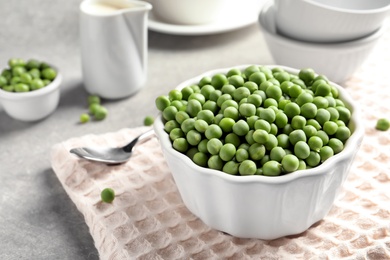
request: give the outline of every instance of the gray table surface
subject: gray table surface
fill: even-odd
[[[86,111],[86,99],[88,95],[83,86],[79,51],[78,8],[81,0],[60,1],[56,0],[0,0],[0,68],[5,67],[9,58],[13,57],[41,59],[58,66],[64,78],[61,88],[61,98],[57,110],[46,119],[32,123],[21,122],[13,119],[0,109],[0,259],[98,259],[98,253],[83,217],[67,195],[52,169],[50,162],[50,150],[53,145],[67,139],[92,133],[96,134],[116,131],[123,128],[142,126],[144,116],[157,114],[153,101],[158,95],[165,94],[183,80],[197,75],[207,70],[243,64],[273,64],[272,59],[266,47],[263,37],[257,24],[252,24],[242,29],[220,34],[200,36],[181,36],[157,33],[148,31],[148,80],[146,86],[136,94],[125,99],[103,102],[109,111],[109,116],[103,121],[82,125],[78,123],[79,115]]]

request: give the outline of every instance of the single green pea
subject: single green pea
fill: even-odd
[[[57,75],[57,72],[52,68],[46,68],[41,71],[41,74],[44,79],[53,80],[54,80]]]
[[[169,90],[168,96],[171,101],[176,100],[182,100],[183,95],[181,91],[181,90],[174,89],[170,91]]]
[[[302,107],[304,104],[308,103],[312,103],[314,99],[313,100],[313,96],[310,93],[306,92],[302,92],[296,99],[295,101],[298,105]]]
[[[337,154],[343,150],[344,146],[343,142],[336,138],[330,138],[329,143],[328,141],[328,146],[330,146],[333,150],[335,155],[336,154]]]
[[[307,119],[314,119],[317,114],[317,108],[315,104],[311,103],[306,103],[302,105],[301,110],[301,115],[305,117]]]
[[[228,107],[223,111],[223,116],[226,118],[230,118],[234,120],[235,121],[237,121],[239,119],[240,115],[238,109],[232,106]]]
[[[104,107],[99,105],[96,109],[94,115],[95,120],[101,121],[102,120],[106,118],[108,114],[108,110]]]
[[[278,145],[277,137],[273,134],[269,134],[269,136],[268,141],[264,144],[265,148],[269,151],[271,150]]]
[[[163,118],[168,121],[170,120],[174,120],[176,116],[177,112],[178,114],[178,109],[174,106],[169,106],[165,108],[162,113]]]
[[[256,106],[254,104],[248,103],[244,103],[239,106],[239,112],[242,116],[247,117],[254,116],[256,112]]]
[[[187,142],[186,138],[176,138],[173,142],[173,148],[178,151],[182,153],[184,153],[188,150],[189,146],[188,142]]]
[[[202,139],[202,137],[201,133],[196,130],[192,129],[194,130],[190,130],[186,135],[187,141],[190,145],[195,146],[199,144]]]
[[[204,167],[206,167],[209,159],[207,155],[205,153],[201,152],[197,152],[193,157],[193,162],[199,166]]]
[[[281,162],[281,163],[283,170],[289,173],[298,170],[299,166],[299,158],[292,154],[288,154],[284,156]]]
[[[111,203],[115,198],[115,191],[111,188],[106,188],[102,190],[100,196],[102,201],[106,203]]]
[[[201,87],[208,84],[211,84],[212,78],[209,76],[204,76],[204,78],[203,76],[199,82],[199,86]]]
[[[300,159],[306,159],[310,154],[310,148],[308,144],[304,141],[298,141],[294,146],[294,154]]]
[[[290,145],[289,136],[287,134],[281,133],[282,134],[277,135],[278,146],[279,146],[285,149],[290,147]]]
[[[188,156],[193,162],[193,158],[196,153],[200,151],[195,147],[192,147],[190,148],[185,152],[186,156]]]
[[[320,164],[321,160],[320,154],[319,153],[314,151],[310,151],[310,152],[309,156],[305,159],[307,165],[311,166],[312,167],[318,166]]]
[[[233,96],[234,90],[235,92],[236,87],[230,84],[228,84],[224,85],[221,89],[222,93],[225,94],[230,94],[228,95]]]
[[[349,121],[351,116],[351,112],[348,108],[340,106],[336,106],[337,111],[338,109],[339,115],[339,120],[341,120],[346,124],[348,124]]]
[[[209,100],[216,102],[217,102],[218,98],[223,94],[221,90],[216,89],[216,90],[210,93]]]
[[[307,138],[303,130],[301,129],[295,129],[297,130],[293,130],[289,135],[289,140],[292,145],[296,145],[295,144],[300,141],[306,142]]]
[[[208,140],[206,139],[202,139],[204,140],[201,140],[197,146],[198,151],[203,153],[208,154],[207,146]]]
[[[318,152],[319,152],[323,145],[323,142],[321,138],[317,136],[313,136],[308,139],[308,144],[311,150]]]
[[[228,77],[230,77],[234,75],[240,75],[242,74],[240,69],[236,68],[233,68],[229,70],[226,75]]]
[[[323,126],[323,130],[329,135],[333,135],[334,134],[337,132],[338,126],[336,122],[330,121],[326,121],[328,122],[325,122]]]
[[[216,114],[217,113],[219,108],[218,107],[216,102],[209,100],[208,100],[203,104],[202,109],[205,110],[209,110],[213,112],[213,114]]]
[[[221,89],[223,85],[227,84],[229,83],[227,78],[226,75],[220,73],[212,76],[211,81],[211,85],[215,87],[217,89]]]
[[[324,131],[323,130],[319,130],[315,135],[321,138],[323,143],[323,145],[325,145],[329,142],[329,138],[328,134]]]
[[[256,121],[260,119],[259,118],[257,115],[252,115],[254,116],[247,117],[246,120],[248,124],[250,129],[254,129],[255,128],[254,126]]]
[[[192,88],[195,94],[196,93],[200,93],[200,89],[199,85],[190,85],[190,88]]]
[[[281,162],[284,157],[286,156],[286,152],[285,151],[282,147],[279,146],[275,146],[277,147],[272,148],[270,152],[270,159],[278,162]]]
[[[320,96],[316,96],[315,98],[314,96],[313,103],[316,105],[318,109],[323,108],[328,108],[329,104],[328,98],[327,100],[325,97]]]
[[[234,133],[230,133],[228,134],[227,134],[224,140],[225,143],[229,143],[233,144],[236,148],[240,146],[241,142],[240,137]]]
[[[229,107],[233,107],[237,109],[238,109],[239,105],[235,100],[225,100],[220,107],[221,108],[220,111],[221,112],[223,113],[225,109]]]
[[[26,68],[29,69],[39,69],[41,65],[41,62],[35,59],[29,59],[26,64]]]
[[[337,121],[339,117],[339,113],[337,109],[334,107],[329,107],[325,109],[329,112],[330,116],[329,121]]]
[[[254,137],[253,139],[253,135],[255,131],[253,130],[249,130],[247,134],[243,137],[245,137],[245,141],[250,145],[254,144],[255,142]]]
[[[293,118],[295,116],[300,114],[301,113],[301,109],[298,105],[298,104],[292,102],[285,105],[284,112],[287,116],[289,118]]]
[[[307,137],[308,138],[309,138],[316,135],[317,134],[317,130],[314,126],[310,125],[305,125],[302,130],[303,130],[305,134]]]
[[[283,94],[281,89],[280,86],[275,85],[271,85],[271,86],[267,88],[265,92],[267,96],[267,97],[277,100],[279,100],[282,95]]]
[[[90,117],[89,114],[85,113],[84,113],[82,114],[81,114],[79,119],[80,123],[86,123],[90,121]]]
[[[232,144],[231,143],[227,143],[223,145],[220,150],[219,153],[220,158],[224,161],[231,161],[235,156],[236,151],[236,147]]]
[[[313,69],[309,68],[303,68],[305,69],[301,69],[298,74],[299,78],[305,82],[306,84],[310,84],[315,78],[316,75]]]
[[[378,130],[383,131],[387,131],[390,127],[390,121],[388,119],[384,118],[380,118],[379,120],[378,118],[375,128]]]
[[[246,77],[246,78],[250,78],[250,77],[253,73],[260,72],[260,70],[258,66],[254,65],[249,65],[251,66],[246,67],[243,72]]]
[[[282,166],[279,162],[271,160],[264,164],[262,168],[263,168],[263,175],[268,176],[279,176],[282,172]]]
[[[278,128],[282,128],[281,129],[285,127],[288,123],[288,118],[286,114],[284,113],[277,113],[275,117],[275,121],[274,122]]]
[[[269,122],[270,123],[274,122],[276,118],[276,115],[275,111],[271,108],[266,108],[262,110],[261,111],[258,118],[263,119]]]
[[[222,159],[217,155],[213,155],[211,156],[210,156],[207,162],[207,165],[210,169],[221,170],[223,169],[223,164],[224,166]]]
[[[189,96],[194,93],[194,91],[191,87],[187,86],[182,89],[181,90],[182,95],[182,99],[187,100],[188,100]]]
[[[45,86],[44,82],[41,79],[35,78],[31,80],[30,83],[30,89],[33,90],[41,89],[41,88],[45,87]]]
[[[303,94],[303,91],[300,85],[295,84],[291,86],[288,91],[290,97],[295,98],[297,98],[302,92]]]
[[[101,104],[101,100],[99,96],[95,95],[89,95],[87,98],[87,104],[90,105],[94,103],[99,104]]]
[[[154,117],[149,115],[150,116],[147,116],[145,117],[143,122],[144,126],[149,126],[153,125],[154,121]]]
[[[288,72],[282,71],[280,72],[273,73],[274,77],[277,81],[281,83],[285,81],[290,81],[290,74]]]
[[[190,117],[187,112],[183,111],[179,111],[177,112],[176,112],[175,116],[175,120],[180,124],[182,124],[186,119],[190,118]]]
[[[228,133],[232,132],[233,127],[235,123],[235,121],[231,118],[222,118],[218,125],[219,125],[221,129],[222,129],[224,133]]]
[[[249,126],[247,122],[241,119],[240,119],[233,125],[232,130],[233,132],[239,136],[245,136],[247,134],[249,130]]]
[[[244,160],[239,166],[239,174],[245,176],[250,175],[254,175],[256,172],[257,168],[256,163],[251,160]]]
[[[236,87],[237,88],[243,86],[244,82],[244,78],[240,75],[233,75],[229,77],[228,80],[229,83],[227,84],[230,84]]]
[[[315,118],[319,124],[323,126],[325,123],[325,122],[329,121],[331,116],[329,111],[323,108],[319,108],[317,111],[316,117]]]
[[[261,144],[265,144],[269,139],[269,135],[268,132],[262,129],[258,129],[253,132],[253,140],[257,143]]]
[[[260,160],[264,157],[266,153],[266,149],[264,145],[257,143],[251,144],[248,150],[249,154],[249,158],[250,158],[255,161]]]
[[[256,130],[260,129],[265,130],[268,134],[271,130],[271,124],[267,121],[263,119],[259,119],[255,121],[254,125],[254,129]]]
[[[8,83],[8,81],[6,77],[1,75],[0,78],[0,88],[6,86]]]
[[[222,169],[222,171],[228,174],[233,175],[237,175],[239,171],[239,163],[237,163],[233,161],[229,161],[227,162],[226,162]]]
[[[315,127],[315,128],[317,131],[321,129],[322,127],[318,122],[318,121],[314,119],[310,119],[308,120],[307,121],[307,125],[311,125],[311,126]]]
[[[180,127],[179,123],[175,120],[171,120],[167,121],[164,125],[164,130],[168,133],[170,133],[173,129],[177,128],[181,128]]]
[[[202,110],[202,104],[199,100],[195,99],[190,99],[192,100],[188,100],[187,106],[186,108],[186,112],[192,117],[196,117],[198,113]]]
[[[197,119],[194,124],[194,127],[198,132],[203,133],[206,131],[209,125],[206,121],[201,119]]]
[[[168,97],[166,96],[160,96],[156,98],[155,102],[156,106],[158,109],[158,110],[162,111],[169,106],[170,106],[170,101]]]
[[[245,87],[239,87],[234,91],[233,95],[233,99],[238,102],[242,99],[245,98],[247,98],[250,94],[251,96],[251,93],[249,89]]]
[[[205,132],[205,137],[210,140],[210,139],[214,138],[218,138],[218,139],[222,137],[223,132],[220,126],[216,124],[212,124],[208,126]]]
[[[319,153],[321,158],[321,162],[324,162],[325,161],[334,155],[334,153],[333,149],[329,146],[324,146],[320,149]]]
[[[214,118],[214,114],[209,110],[202,110],[197,113],[197,117],[198,119],[202,119],[208,123],[209,124],[211,124],[213,122]]]
[[[5,91],[10,92],[14,92],[14,86],[12,85],[8,86],[4,86],[2,89]]]
[[[171,130],[169,134],[170,140],[173,141],[178,138],[184,138],[185,136],[184,132],[179,128],[175,128]]]
[[[335,138],[336,138],[343,142],[344,144],[346,140],[351,136],[351,132],[349,128],[345,126],[339,126],[337,129],[337,130],[335,134]]]
[[[193,118],[187,118],[189,119],[185,119],[180,126],[184,133],[187,133],[191,130],[195,129],[195,124],[196,120]],[[179,124],[175,121],[178,126]]]
[[[259,85],[252,81],[248,81],[244,83],[243,87],[247,88],[250,92],[252,94],[256,91],[257,91],[259,87],[257,86]]]
[[[235,157],[237,162],[242,162],[248,159],[249,158],[249,154],[248,150],[243,148],[238,148],[240,149],[237,149]]]
[[[322,96],[324,97],[330,94],[331,92],[331,86],[328,84],[323,84],[323,83],[318,85],[315,91],[315,96]]]
[[[291,126],[295,129],[303,129],[303,128],[306,124],[306,118],[302,116],[298,115],[294,116],[291,120]]]
[[[210,154],[214,155],[218,155],[223,145],[222,141],[217,138],[211,138],[207,143],[207,150]]]

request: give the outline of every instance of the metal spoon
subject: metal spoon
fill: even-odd
[[[132,151],[134,146],[142,141],[148,140],[154,133],[153,129],[152,129],[145,132],[133,139],[130,143],[123,147],[113,148],[90,147],[86,147],[72,148],[69,152],[74,154],[84,159],[92,161],[100,162],[108,164],[120,164],[125,162],[131,157]]]

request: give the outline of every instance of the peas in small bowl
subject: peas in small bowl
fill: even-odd
[[[213,70],[183,82],[165,96],[156,97],[156,105],[162,115],[155,120],[154,129],[159,140],[166,160],[184,203],[190,211],[212,228],[243,238],[274,239],[303,232],[329,212],[349,172],[350,166],[361,143],[364,131],[360,121],[358,108],[346,91],[340,86],[309,69],[296,69],[282,66],[243,65],[235,67]]]
[[[0,101],[6,113],[13,118],[23,121],[35,121],[43,119],[55,111],[58,105],[60,97],[60,91],[59,87],[62,80],[62,76],[56,67],[47,63],[32,59],[26,61],[22,59],[11,59],[7,62],[9,66],[1,71],[0,78]]]

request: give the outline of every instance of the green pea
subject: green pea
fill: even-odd
[[[216,138],[211,138],[207,143],[207,150],[210,154],[214,155],[218,155],[223,145],[222,141]]]
[[[297,98],[303,91],[301,87],[302,86],[300,86],[296,84],[295,84],[291,86],[288,91],[290,97],[295,98]]]
[[[285,149],[290,147],[289,136],[286,134],[282,133],[277,136],[278,147],[279,146]]]
[[[346,124],[348,124],[349,121],[351,116],[351,112],[348,108],[340,106],[336,106],[337,111],[338,109],[339,115],[339,120],[341,120]]]
[[[248,81],[244,83],[243,87],[247,88],[250,92],[250,93],[254,94],[253,93],[258,90],[259,87],[257,86],[259,85],[252,81]]]
[[[222,129],[224,133],[228,133],[232,132],[233,127],[235,123],[235,121],[231,118],[222,118],[218,125],[219,125],[221,129]]]
[[[243,148],[238,148],[240,149],[237,149],[235,157],[237,162],[242,162],[248,159],[249,158],[249,154],[248,150]]]
[[[29,92],[30,90],[29,86],[27,84],[19,83],[20,84],[16,84],[14,87],[15,92]]]
[[[54,69],[50,68],[46,68],[41,71],[41,74],[44,79],[53,80],[55,80],[53,79],[57,76],[57,72]]]
[[[221,170],[223,169],[223,165],[224,165],[222,160],[221,159],[218,155],[214,155],[210,156],[207,162],[207,165],[210,169]]]
[[[227,84],[223,86],[221,90],[223,94],[230,94],[228,95],[233,96],[233,94],[236,88],[235,86],[228,84]]]
[[[304,131],[305,135],[309,138],[316,135],[317,134],[317,130],[314,126],[310,125],[305,125],[302,130]]]
[[[323,142],[321,138],[317,136],[313,136],[309,138],[308,143],[309,146],[311,150],[318,152],[319,152],[323,145]]]
[[[210,93],[209,100],[216,102],[217,102],[218,98],[223,94],[222,91],[218,90],[216,90]]]
[[[339,139],[335,138],[330,138],[329,143],[328,141],[328,146],[330,146],[333,150],[335,155],[336,154],[337,154],[343,150],[344,146],[344,144]]]
[[[339,113],[337,109],[334,107],[329,107],[325,109],[329,112],[330,116],[329,121],[337,121],[339,117]]]
[[[206,139],[202,139],[204,140],[201,140],[197,146],[198,151],[203,153],[208,154],[207,146],[208,140]]]
[[[220,126],[216,124],[212,124],[208,126],[205,132],[205,135],[207,139],[218,138],[218,139],[222,137],[223,132]]]
[[[329,104],[328,98],[327,100],[325,97],[320,96],[316,96],[315,98],[314,96],[313,103],[316,105],[318,109],[323,108],[328,108]]]
[[[303,129],[303,128],[306,124],[306,118],[302,117],[304,116],[296,115],[298,116],[294,116],[291,120],[291,126],[295,129]]]
[[[279,176],[282,172],[282,166],[279,162],[271,160],[264,164],[262,168],[263,168],[263,175],[268,176]]]
[[[273,106],[278,107],[278,101],[273,98],[268,98],[266,99],[265,99],[263,104],[264,108],[267,108]]]
[[[239,174],[242,175],[246,176],[247,175],[254,175],[256,173],[257,167],[255,163],[251,160],[244,160],[239,166]]]
[[[224,161],[231,161],[234,157],[236,152],[236,148],[233,144],[229,143],[225,143],[221,148],[219,154],[220,158]]]
[[[281,163],[283,170],[289,173],[289,172],[293,172],[297,170],[298,170],[299,164],[299,158],[292,154],[288,154],[284,156],[281,162]]]
[[[180,127],[179,123],[175,120],[169,120],[171,121],[167,121],[164,125],[164,130],[168,133],[170,133],[173,129],[178,128]]]
[[[300,159],[306,159],[310,154],[310,148],[308,144],[304,141],[298,141],[294,146],[294,154]]]
[[[255,115],[256,111],[256,106],[250,103],[244,103],[239,106],[239,112],[242,116],[249,117]]]
[[[280,98],[282,95],[282,91],[280,87],[281,86],[273,85],[269,87],[268,87],[265,92],[267,96],[267,97],[272,98],[276,100],[280,99]]]
[[[43,88],[45,86],[43,81],[41,79],[35,78],[30,81],[30,86],[31,90],[35,90]]]
[[[195,129],[195,124],[196,120],[192,118],[188,118],[183,121],[181,125],[181,129],[182,129],[184,133],[188,133],[191,130]]]
[[[156,98],[155,103],[157,108],[161,111],[162,111],[169,106],[170,106],[170,101],[168,97],[166,96],[160,96]]]
[[[185,153],[188,149],[189,145],[187,140],[185,139],[187,138],[176,138],[173,142],[173,148],[180,152]]]
[[[331,135],[335,134],[338,128],[338,126],[336,122],[330,121],[328,121],[324,123],[323,128],[325,132],[329,135]]]
[[[330,94],[331,92],[331,86],[327,84],[326,84],[323,83],[318,85],[315,91],[315,96],[322,96],[324,97]]]
[[[182,95],[182,99],[187,100],[188,100],[189,96],[194,93],[194,91],[191,87],[187,86],[182,89],[181,90]]]
[[[321,129],[322,128],[320,124],[319,124],[317,120],[313,119],[309,119],[308,121],[307,119],[307,125],[311,125],[311,126],[315,127],[315,128],[317,131]]]
[[[378,118],[375,128],[378,130],[383,131],[387,131],[390,127],[390,121],[388,119],[384,118],[380,118],[379,120]]]
[[[306,103],[302,105],[301,110],[301,115],[305,117],[307,119],[314,119],[317,114],[317,108],[315,104],[311,103]]]
[[[270,152],[270,159],[278,162],[281,162],[284,156],[286,156],[286,152],[285,151],[282,147],[279,146],[275,146],[277,147],[272,148]]]
[[[80,123],[86,123],[90,121],[90,117],[89,114],[85,113],[84,113],[82,114],[81,114],[79,119]]]
[[[250,158],[255,161],[260,160],[265,156],[266,150],[265,146],[261,144],[257,143],[251,144],[248,150],[249,154],[249,158]]]
[[[192,88],[195,94],[196,93],[200,93],[200,89],[199,85],[191,85],[190,88]]]
[[[269,139],[269,135],[268,132],[262,129],[258,129],[253,132],[253,140],[257,143],[261,144],[265,144]]]
[[[216,114],[218,111],[218,107],[216,102],[209,100],[208,100],[203,104],[202,109],[205,110],[209,110],[213,112],[213,114]]]
[[[187,140],[190,145],[194,146],[198,145],[201,140],[202,140],[202,136],[201,133],[195,130],[190,130],[186,135]]]
[[[98,106],[94,114],[94,117],[95,119],[100,121],[106,118],[108,114],[108,110],[104,107],[102,106]]]
[[[229,85],[230,84],[236,87],[240,87],[243,86],[244,82],[244,78],[240,75],[233,75],[228,78]]]
[[[349,128],[345,126],[339,126],[337,129],[336,134],[335,132],[335,137],[341,141],[344,142],[351,136],[351,132]]]
[[[247,134],[249,130],[249,126],[247,122],[241,119],[240,119],[233,125],[232,130],[233,132],[239,136],[245,136]]]
[[[323,145],[325,145],[329,142],[329,138],[328,134],[324,131],[323,130],[319,130],[318,132],[317,130],[316,136],[320,137],[323,143]]]
[[[254,129],[255,128],[254,126],[256,121],[260,119],[259,118],[257,115],[252,115],[254,116],[247,117],[246,120],[248,124],[250,129]]]
[[[211,79],[211,85],[213,86],[217,89],[221,89],[223,85],[224,85],[229,83],[227,78],[226,75],[219,73],[220,74],[215,74]]]
[[[255,141],[253,137],[254,131],[255,130],[249,130],[247,134],[245,135],[245,139],[248,144],[251,145],[255,143]]]
[[[207,100],[209,99],[210,95],[214,90],[215,92],[215,88],[211,85],[209,84],[205,84],[207,85],[202,86],[200,92],[205,98]]]
[[[319,153],[314,151],[310,151],[310,153],[308,157],[307,157],[305,161],[306,161],[306,164],[312,167],[318,166],[320,164],[321,160],[320,154]]]
[[[226,162],[222,169],[222,171],[228,174],[235,175],[237,175],[239,171],[238,168],[239,170],[239,163],[237,163],[233,161],[229,161],[227,162]]]
[[[170,120],[174,120],[176,116],[176,113],[178,113],[178,109],[174,106],[169,106],[165,108],[162,113],[163,118],[168,121]]]
[[[321,108],[317,110],[317,114],[315,118],[320,125],[324,125],[325,123],[325,122],[329,121],[331,116],[330,115],[329,111],[323,108]]]
[[[187,152],[184,153],[193,161],[193,158],[196,153],[200,151],[195,147],[192,147],[188,149]]]
[[[236,101],[232,100],[228,100],[224,101],[220,107],[221,107],[220,113],[221,112],[223,113],[225,109],[229,107],[233,107],[237,109],[238,109],[239,105]]]
[[[200,101],[196,99],[192,99],[188,101],[186,111],[191,117],[196,117],[198,113],[202,110],[202,105]]]
[[[267,121],[263,119],[259,119],[255,121],[254,125],[254,129],[256,130],[260,129],[264,130],[268,133],[270,132],[271,128],[271,124]]]
[[[305,82],[306,84],[310,84],[314,79],[315,77],[315,73],[313,69],[309,68],[303,68],[305,69],[301,69],[298,74],[299,78]]]
[[[305,134],[303,130],[301,129],[295,129],[297,130],[293,130],[289,135],[289,140],[292,145],[294,145],[298,142],[301,141],[306,142],[307,139]]]
[[[214,124],[219,124],[220,122],[224,117],[224,115],[222,114],[217,114],[214,118]]]
[[[245,98],[247,98],[250,94],[251,96],[251,92],[245,87],[240,87],[236,89],[233,94],[233,99],[238,102],[242,99]]]
[[[283,71],[281,72],[277,72],[273,74],[276,80],[280,82],[281,83],[285,81],[290,81],[290,74],[287,72]]]
[[[288,123],[288,118],[286,114],[284,113],[277,113],[275,117],[275,121],[274,122],[278,128],[282,128],[281,129],[285,127]]]
[[[265,148],[269,151],[271,150],[278,145],[277,137],[273,134],[269,134],[269,138],[267,142],[264,144]]]
[[[313,97],[310,93],[306,92],[302,92],[296,99],[295,102],[300,106],[301,106],[307,103],[312,103],[313,101]]]
[[[263,119],[269,122],[270,123],[274,122],[276,117],[276,114],[274,110],[270,108],[266,108],[262,110],[261,111],[258,118]]]
[[[321,158],[322,163],[323,162],[325,161],[334,155],[334,153],[333,149],[329,146],[324,146],[320,149],[319,153]]]
[[[233,68],[229,70],[226,75],[228,76],[226,77],[230,77],[234,75],[241,75],[241,70],[237,68]]]
[[[255,65],[251,65],[247,67],[246,67],[243,72],[246,77],[249,78],[253,73],[258,72],[260,71],[259,67]]]
[[[185,135],[183,131],[179,128],[175,128],[171,130],[169,134],[170,140],[173,141],[178,138],[182,138],[186,136]]]
[[[115,198],[115,191],[111,188],[106,188],[102,190],[100,196],[102,201],[106,203],[111,203]]]
[[[249,79],[250,82],[254,82],[255,83],[259,86],[260,85],[267,80],[266,76],[263,72],[257,71],[259,72],[255,72],[250,75],[248,79]]]
[[[298,104],[292,102],[285,105],[284,112],[287,116],[289,118],[293,118],[295,116],[300,114],[301,113],[301,109],[298,105]]]
[[[240,137],[234,133],[231,133],[227,134],[224,141],[226,142],[224,143],[230,143],[234,145],[235,147],[239,147],[241,143]]]
[[[208,157],[205,153],[201,152],[197,152],[193,157],[193,162],[199,166],[204,167],[206,167],[208,162]]]
[[[153,125],[154,121],[154,117],[152,116],[147,116],[145,117],[143,122],[145,126],[149,126]]]
[[[293,130],[294,132],[294,130],[291,125],[292,124],[287,123],[283,128],[283,133],[289,135]]]

